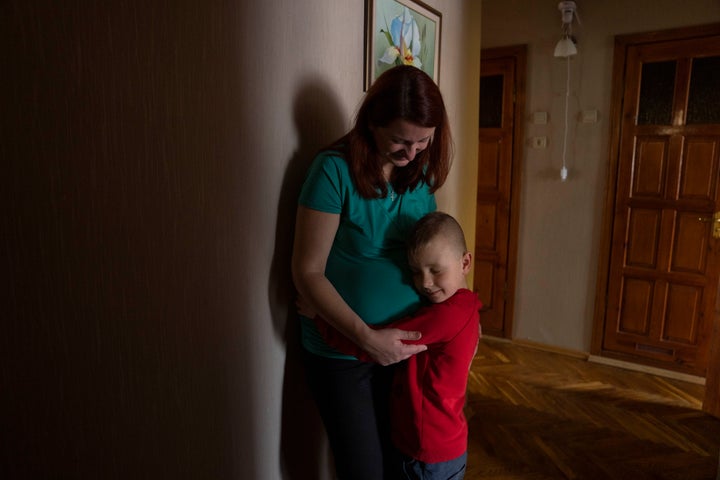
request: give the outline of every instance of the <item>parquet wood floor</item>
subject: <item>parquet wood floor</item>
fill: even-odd
[[[556,479],[607,479],[640,480],[653,479],[716,480],[720,447],[720,420],[701,411],[705,386],[590,362],[583,359],[496,340],[483,338],[471,369],[468,387],[467,413],[469,425],[468,469],[465,480]]]

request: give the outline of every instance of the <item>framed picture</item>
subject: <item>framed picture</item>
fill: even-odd
[[[430,75],[437,84],[439,80],[439,63],[441,31],[441,14],[424,3],[414,0],[366,0],[365,90],[383,72],[396,65],[408,64],[416,66]]]

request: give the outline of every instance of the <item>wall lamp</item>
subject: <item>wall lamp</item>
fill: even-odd
[[[562,34],[561,38],[557,43],[555,47],[554,54],[555,57],[569,57],[577,54],[577,50],[574,39],[572,36],[572,25],[573,19],[576,13],[576,3],[573,1],[562,1],[557,5],[561,13],[562,23]]]
[[[561,13],[562,23],[562,36],[556,45],[554,51],[554,57],[565,58],[567,67],[565,95],[564,102],[564,125],[562,149],[562,166],[560,172],[561,181],[566,181],[568,176],[567,161],[567,149],[569,122],[568,116],[570,93],[570,57],[577,54],[577,50],[574,39],[572,36],[572,25],[574,17],[576,14],[576,3],[573,1],[562,1],[557,5]]]

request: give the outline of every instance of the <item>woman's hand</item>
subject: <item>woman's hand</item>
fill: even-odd
[[[427,349],[427,345],[407,344],[402,341],[410,340],[419,340],[421,337],[421,333],[416,331],[409,331],[392,328],[387,328],[375,330],[369,327],[367,333],[363,338],[359,346],[373,358],[378,363],[385,366],[405,360],[410,357]]]

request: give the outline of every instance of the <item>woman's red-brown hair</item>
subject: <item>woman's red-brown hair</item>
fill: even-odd
[[[400,193],[413,189],[423,182],[429,185],[431,193],[443,185],[449,173],[453,151],[452,139],[446,110],[440,90],[431,78],[424,71],[412,66],[397,66],[385,72],[370,86],[358,111],[353,129],[331,147],[341,151],[345,156],[358,191],[364,198],[375,198],[387,196],[387,190],[382,168],[385,160],[377,150],[370,126],[385,127],[399,118],[422,128],[435,128],[435,133],[428,148],[423,151],[408,166],[393,169],[391,181],[394,190]]]

